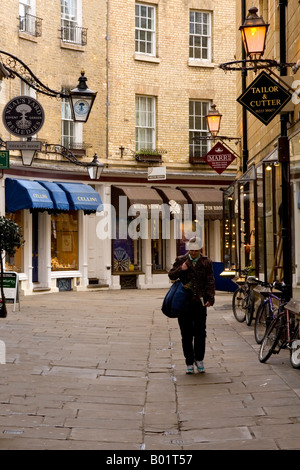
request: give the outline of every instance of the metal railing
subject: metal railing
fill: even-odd
[[[71,21],[67,20],[63,20],[62,22],[61,33],[61,40],[66,43],[73,44],[81,45],[83,46],[87,44],[87,28],[80,27],[75,24]]]
[[[19,31],[22,32],[26,32],[26,33],[36,37],[41,37],[42,33],[42,18],[37,17],[33,15],[27,14],[24,15],[26,16],[19,16]]]

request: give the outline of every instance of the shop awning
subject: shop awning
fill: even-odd
[[[179,187],[180,190],[187,199],[189,204],[192,204],[194,215],[196,212],[196,204],[204,204],[204,218],[212,220],[223,220],[223,193],[219,189],[209,188],[199,188]]]
[[[54,209],[54,204],[47,189],[37,182],[35,181],[20,179],[16,179],[6,178],[5,183],[5,189],[6,211],[9,212],[14,212],[18,210],[29,209],[34,209],[45,210]]]
[[[98,211],[103,211],[103,206],[102,201],[99,194],[90,186],[86,184],[80,183],[60,183],[59,181],[58,186],[64,190],[67,196],[68,201],[70,210],[82,210],[86,213],[94,213]]]
[[[62,211],[68,211],[69,209],[69,204],[66,193],[65,192],[57,183],[46,181],[38,181],[38,183],[47,189],[53,202],[54,208],[55,210]]]
[[[188,202],[188,201],[185,197],[181,191],[175,188],[165,187],[158,187],[154,186],[153,188],[155,189],[162,198],[164,203],[169,205],[171,214],[175,214],[180,211],[181,207],[181,211],[182,215],[184,212],[184,205],[189,203]],[[180,207],[179,209],[178,206],[180,206]]]
[[[155,209],[159,207],[164,202],[156,190],[150,187],[142,186],[112,186],[112,203],[118,214],[119,208],[119,196],[127,196],[127,209],[131,206],[137,211],[142,205],[147,207],[149,217],[151,213],[151,208]]]

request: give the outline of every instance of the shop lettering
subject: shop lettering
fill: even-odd
[[[88,197],[82,196],[78,196],[77,199],[78,201],[91,202],[97,202],[97,199],[94,197]]]
[[[35,199],[48,199],[48,198],[47,194],[42,194],[34,193],[33,196]]]
[[[208,155],[207,158],[207,162],[219,162],[226,161],[224,162],[230,161],[231,163],[232,159],[232,155],[230,154],[225,154],[221,155]]]
[[[262,99],[264,100],[251,101],[250,104],[251,107],[272,106],[280,106],[281,104],[281,100],[279,99],[272,99],[274,100],[268,99]]]
[[[278,92],[278,86],[270,86],[268,87],[253,87],[252,90],[253,93],[267,93]]]

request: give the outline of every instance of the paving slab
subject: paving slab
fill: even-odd
[[[231,293],[217,292],[215,306],[208,310],[206,374],[186,375],[177,320],[165,318],[160,309],[166,289],[83,292],[66,292],[21,297],[21,311],[13,312],[10,305],[7,319],[0,319],[0,339],[6,344],[6,364],[0,364],[0,450],[64,450],[149,451],[256,450],[300,449],[300,371],[290,367],[288,351],[284,351],[263,365],[258,360],[259,345],[254,340],[253,327],[236,321],[231,310]]]

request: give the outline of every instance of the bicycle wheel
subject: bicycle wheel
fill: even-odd
[[[254,313],[255,295],[253,290],[251,289],[248,294],[248,298],[246,312],[246,323],[249,327],[251,325],[253,318]]]
[[[286,321],[286,316],[283,317],[278,317],[273,320],[261,344],[259,355],[259,361],[263,363],[266,362],[273,353],[279,341],[283,334],[284,327],[282,326],[284,323],[284,317]]]
[[[254,327],[254,333],[255,339],[258,344],[261,344],[267,331],[268,323],[267,319],[271,317],[269,316],[271,315],[269,302],[264,302],[259,305],[256,315],[256,317]]]
[[[292,367],[296,369],[300,369],[300,328],[299,321],[296,325],[295,331],[293,336],[293,340],[291,344],[290,353],[290,360]]]
[[[242,322],[245,321],[246,314],[245,307],[245,294],[244,290],[240,287],[234,292],[232,300],[232,305],[233,313],[235,317],[238,322]]]

